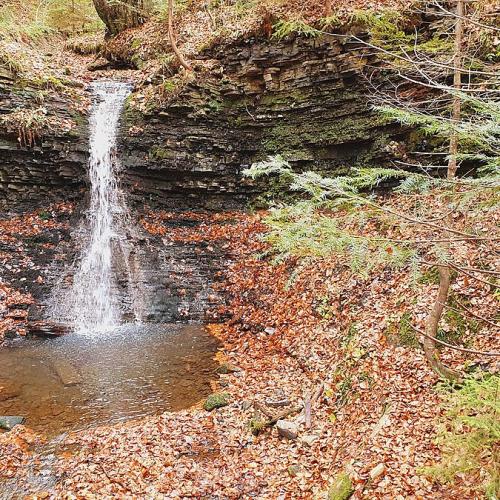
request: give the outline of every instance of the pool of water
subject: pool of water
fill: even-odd
[[[66,432],[189,407],[196,403],[210,393],[210,380],[215,378],[214,372],[217,366],[213,358],[217,347],[217,341],[206,332],[202,325],[128,325],[120,327],[108,334],[91,337],[72,334],[55,339],[24,339],[7,342],[0,349],[0,415],[25,416],[27,426],[48,436],[54,436]]]

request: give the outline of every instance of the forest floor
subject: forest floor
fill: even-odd
[[[167,240],[204,242],[219,247],[229,261],[221,277],[221,290],[227,294],[227,303],[208,313],[213,322],[208,328],[223,343],[217,358],[229,373],[219,375],[213,390],[227,394],[228,405],[208,413],[201,404],[191,409],[71,434],[65,438],[66,452],[57,456],[54,468],[58,484],[45,492],[36,492],[32,498],[252,498],[266,499],[322,497],[339,473],[346,472],[353,482],[354,498],[428,499],[482,498],[483,475],[459,475],[452,485],[430,480],[421,469],[439,462],[443,452],[435,441],[440,427],[446,423],[438,379],[425,360],[418,337],[409,325],[422,328],[438,286],[431,272],[416,281],[409,269],[372,268],[366,276],[354,272],[339,255],[306,261],[290,258],[276,264],[261,237],[266,231],[263,213],[182,214],[198,222],[193,227],[173,229],[166,222],[178,216],[174,213],[152,212],[142,221],[146,230]],[[21,290],[21,278],[42,285],[44,259],[38,263],[31,252],[53,252],[54,242],[32,239],[67,229],[66,217],[73,207],[63,204],[0,220],[0,263],[11,279],[0,283],[0,334],[25,334],[27,311],[35,298]],[[16,40],[0,46],[30,79],[53,73],[57,79],[83,84],[97,78],[116,78],[143,81],[163,70],[164,59],[148,59],[165,41],[164,21],[121,34],[113,50],[127,59],[139,55],[140,71],[88,71],[97,54],[75,55],[62,36],[35,45]],[[494,318],[498,304],[491,291],[491,285],[473,277],[458,277],[452,291],[473,312],[445,320],[443,330],[453,332],[460,321],[460,336],[454,343],[483,351],[499,351],[498,330],[480,318]],[[238,35],[266,28],[262,13],[250,13],[243,23],[234,13],[220,10],[214,20],[206,9],[199,9],[176,24],[181,49],[189,56],[198,53],[210,33],[210,43],[216,46],[225,27]],[[12,432],[0,434],[0,482],[13,479],[23,485],[33,465],[33,445],[46,439],[19,425]],[[444,361],[457,369],[499,371],[491,359],[444,349],[441,353]],[[462,241],[455,254],[461,263],[472,268],[485,265],[498,269],[497,257]],[[268,419],[283,413],[297,431],[297,438],[283,438],[273,424],[255,436],[250,429],[252,419]],[[472,222],[487,235],[498,232],[499,212]],[[397,229],[373,227],[368,214],[363,231],[398,237]],[[301,2],[306,21],[318,19],[312,2]],[[120,52],[141,37],[150,40],[133,53]],[[58,82],[47,78],[41,83],[55,93]],[[357,8],[372,8],[375,2],[359,0]],[[395,196],[390,202],[399,208],[404,200]],[[395,1],[388,4],[399,9],[403,2]],[[35,475],[44,473],[35,461]],[[421,198],[422,204],[432,204],[434,200]]]
[[[183,219],[190,218],[196,223],[193,227],[171,228],[178,214],[152,211],[142,219],[143,228],[167,242],[205,242],[223,251],[229,260],[219,285],[229,299],[208,315],[221,320],[208,326],[222,345],[217,357],[227,373],[220,374],[213,389],[227,397],[229,405],[209,412],[200,404],[190,409],[70,434],[63,443],[69,450],[56,457],[54,468],[57,479],[55,487],[32,498],[322,498],[337,475],[346,471],[354,486],[354,498],[424,499],[429,498],[481,498],[482,473],[458,475],[453,484],[442,484],[427,477],[421,469],[440,461],[441,451],[435,441],[440,426],[445,424],[437,378],[426,362],[418,339],[407,323],[421,328],[438,287],[431,273],[412,281],[410,269],[375,268],[363,276],[353,272],[338,255],[303,262],[291,258],[277,264],[263,254],[270,249],[261,236],[266,233],[265,213],[182,213]],[[487,282],[461,276],[453,284],[453,292],[474,314],[461,317],[460,337],[453,342],[479,350],[498,350],[498,330],[478,318],[494,318],[496,305]],[[32,443],[45,439],[20,426],[0,437],[0,479],[23,482],[30,462]],[[443,349],[441,356],[446,363],[461,370],[499,370],[490,359]],[[459,260],[470,265],[495,265],[495,256],[462,241],[456,249]],[[0,236],[15,238],[15,227],[45,231],[53,229],[48,223],[40,224],[38,214],[25,214],[23,221],[1,221]],[[273,424],[255,436],[250,430],[251,419],[266,420],[281,414],[292,424],[292,439],[281,436]],[[498,212],[475,223],[486,234],[496,230]],[[375,228],[368,217],[364,226],[366,233],[377,231],[396,237],[401,228]],[[444,320],[444,331],[457,331],[457,319],[451,316]],[[17,291],[4,288],[1,293],[18,302]],[[387,202],[401,207],[407,201],[401,196]]]

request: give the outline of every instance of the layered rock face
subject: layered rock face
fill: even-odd
[[[230,207],[261,191],[262,187],[241,178],[241,171],[267,155],[282,154],[297,168],[332,173],[346,172],[353,164],[380,165],[388,160],[387,144],[404,138],[404,133],[399,126],[385,122],[369,108],[369,91],[364,72],[367,66],[377,63],[363,46],[345,45],[332,35],[314,39],[300,38],[278,42],[252,40],[207,53],[204,63],[212,68],[208,74],[185,86],[176,97],[153,111],[142,114],[129,110],[125,114],[123,122],[124,177],[136,199],[154,201],[161,205],[174,206],[183,205],[213,207]]]
[[[123,114],[120,145],[123,170],[121,177],[133,200],[169,207],[232,208],[243,204],[254,195],[264,190],[264,186],[242,179],[241,171],[269,155],[282,154],[298,169],[311,169],[332,174],[346,172],[354,165],[380,165],[388,160],[387,144],[405,138],[400,126],[386,122],[370,110],[366,70],[377,62],[362,45],[346,44],[332,35],[313,39],[298,37],[281,41],[251,39],[207,52],[200,59],[205,68],[191,83],[172,89],[172,81],[164,84],[173,96],[144,114],[128,106]],[[5,203],[26,200],[42,200],[54,196],[69,197],[85,185],[88,153],[88,134],[87,117],[75,112],[67,98],[51,92],[41,99],[39,90],[16,88],[5,72],[0,78],[0,196]],[[17,110],[44,108],[52,119],[74,123],[70,130],[59,131],[50,126],[30,145],[20,144],[18,131],[1,123],[3,118]]]
[[[88,154],[88,131],[86,118],[72,109],[70,100],[53,92],[45,93],[39,89],[17,86],[7,72],[0,72],[0,203],[3,209],[14,205],[33,204],[37,202],[70,197],[82,187],[85,179]],[[29,125],[29,120],[40,121],[32,127],[40,127],[40,133],[34,135],[32,144],[26,144],[22,138],[23,120]],[[35,111],[36,115],[22,117],[23,112],[30,113]]]
[[[241,171],[269,155],[282,154],[298,169],[311,169],[330,174],[346,172],[355,164],[379,165],[389,161],[388,144],[405,138],[405,132],[396,125],[385,122],[369,108],[365,70],[377,63],[362,46],[344,45],[332,36],[313,39],[298,38],[282,41],[250,40],[207,52],[200,62],[206,69],[190,83],[176,89],[167,81],[164,88],[173,94],[164,103],[145,113],[138,112],[129,104],[122,115],[119,146],[122,169],[119,175],[126,189],[127,204],[142,207],[149,204],[161,207],[220,209],[239,208],[269,187],[269,181],[259,185],[242,178]],[[0,73],[0,211],[45,206],[50,199],[81,198],[87,191],[88,117],[78,112],[70,98],[52,90],[41,95],[39,89],[20,88],[7,73]],[[225,260],[223,252],[195,244],[174,244],[145,236],[133,245],[142,271],[135,280],[148,305],[145,316],[150,321],[175,321],[181,319],[202,319],[208,306],[219,300],[211,289],[211,283]],[[20,264],[4,275],[8,284],[25,291],[32,291],[41,304],[47,298],[56,278],[63,276],[76,254],[78,242],[70,237],[70,227],[75,227],[83,204],[64,229],[46,237],[58,248],[47,253],[44,246],[45,240],[24,242],[36,265],[31,274],[25,274]],[[48,119],[40,134],[23,140],[21,131],[2,119],[22,110],[38,110],[42,120]],[[124,292],[123,310],[130,309]],[[43,271],[43,284],[34,284]],[[14,254],[15,246],[3,249]]]

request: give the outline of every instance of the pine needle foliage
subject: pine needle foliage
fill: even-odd
[[[300,193],[303,199],[295,204],[274,207],[265,221],[269,228],[266,239],[272,246],[278,261],[294,256],[301,258],[324,258],[330,255],[341,254],[346,256],[353,271],[366,277],[377,266],[397,268],[408,266],[413,269],[418,259],[419,248],[410,240],[394,241],[388,238],[364,236],[352,228],[363,227],[363,213],[368,212],[380,225],[389,224],[402,227],[406,222],[395,213],[387,212],[371,194],[371,190],[387,181],[399,181],[396,192],[409,195],[432,191],[438,197],[448,198],[453,193],[455,206],[463,210],[478,209],[486,191],[488,199],[497,199],[500,188],[500,179],[495,176],[478,179],[464,179],[449,183],[446,179],[434,178],[425,174],[389,168],[353,168],[349,176],[325,177],[311,171],[296,173],[283,157],[279,155],[254,164],[244,172],[245,176],[255,179],[268,175],[279,176],[281,182],[288,183],[290,189]],[[438,245],[434,245],[432,251],[438,261],[447,262],[452,258]],[[462,192],[455,190],[457,183],[466,185],[467,189]],[[412,271],[417,282],[419,274]],[[363,211],[355,210],[360,207],[365,207]],[[337,215],[332,218],[332,209]],[[425,206],[423,215],[425,219]]]
[[[500,497],[500,375],[485,375],[480,378],[467,378],[461,387],[457,389],[444,384],[441,389],[444,395],[444,407],[446,414],[446,424],[442,429],[437,441],[443,451],[443,460],[434,466],[424,469],[425,473],[434,479],[443,482],[451,482],[458,474],[465,473],[477,476],[482,483],[486,498],[493,500]]]
[[[316,258],[324,258],[334,254],[344,254],[349,255],[349,263],[353,272],[365,277],[369,275],[370,271],[380,265],[395,268],[402,268],[413,256],[415,251],[402,245],[382,244],[369,238],[351,234],[340,227],[337,220],[329,216],[316,212],[311,205],[301,203],[291,207],[272,210],[265,222],[269,227],[269,232],[265,238],[271,244],[277,255],[276,262],[292,256],[303,258],[311,257]]]

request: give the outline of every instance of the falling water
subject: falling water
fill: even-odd
[[[86,241],[83,246],[78,268],[74,276],[68,311],[76,329],[81,332],[95,332],[109,330],[119,322],[120,313],[115,292],[115,279],[113,273],[113,248],[120,237],[120,227],[127,215],[125,204],[116,180],[117,160],[115,151],[117,130],[120,114],[130,90],[126,84],[113,82],[95,82],[92,87],[95,98],[90,121],[90,149],[89,176],[91,185],[90,204],[87,214]]]

